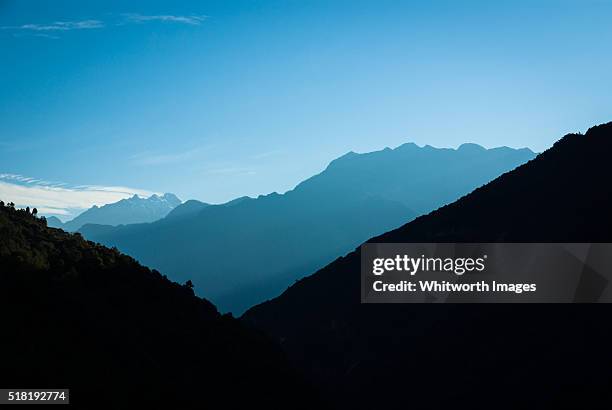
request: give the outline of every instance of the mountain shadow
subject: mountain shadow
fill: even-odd
[[[277,298],[250,309],[243,317],[245,321],[264,330],[280,342],[295,364],[334,395],[340,407],[375,408],[608,408],[612,396],[611,304],[472,304],[360,304],[360,253],[358,249],[297,283]],[[500,177],[455,202],[383,235],[373,238],[368,242],[612,242],[612,169],[609,158],[612,151],[612,123],[591,128],[585,135],[568,134],[535,159]]]
[[[316,396],[291,369],[280,349],[259,333],[248,329],[230,316],[221,316],[210,302],[195,296],[191,288],[170,281],[158,272],[142,266],[133,259],[114,250],[83,240],[81,236],[46,227],[45,221],[26,212],[0,203],[0,321],[4,326],[0,340],[2,355],[0,385],[9,388],[71,388],[71,403],[81,408],[283,408],[288,403],[306,409],[319,407]]]
[[[63,223],[54,217],[48,219],[49,226],[63,229],[69,232],[73,232],[78,231],[84,224],[98,224],[115,226],[125,224],[143,223],[156,221],[165,217],[174,209],[181,204],[181,200],[171,193],[167,193],[162,196],[154,194],[147,198],[142,198],[137,195],[109,204],[99,207],[95,205],[71,220]]]
[[[178,219],[169,217],[155,223],[125,226],[113,228],[88,225],[80,230],[88,239],[118,248],[146,264],[164,271],[172,278],[181,282],[188,279],[184,274],[189,273],[195,285],[223,311],[242,312],[249,307],[279,294],[297,279],[344,254],[369,237],[397,227],[419,215],[449,202],[534,157],[534,153],[527,149],[516,150],[505,147],[487,150],[475,144],[465,144],[456,149],[442,149],[405,144],[397,148],[364,154],[349,153],[335,160],[321,173],[301,183],[294,189],[282,195],[275,193],[257,198],[241,198],[224,205],[208,206]],[[172,212],[178,213],[186,204]]]

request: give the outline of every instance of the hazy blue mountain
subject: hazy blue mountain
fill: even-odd
[[[183,203],[177,206],[169,212],[166,218],[181,218],[191,216],[197,213],[208,206],[210,206],[210,204],[195,200],[188,200]]]
[[[62,228],[64,227],[64,223],[58,218],[54,216],[48,216],[50,217],[46,217],[47,225],[48,227],[57,228]]]
[[[264,331],[282,345],[289,358],[316,384],[336,397],[338,408],[363,409],[435,408],[440,409],[513,409],[532,408],[547,409],[606,408],[612,399],[612,370],[600,363],[612,363],[612,324],[610,320],[612,305],[593,303],[597,298],[586,298],[576,291],[574,304],[360,304],[360,247],[296,283],[277,298],[252,308],[243,316],[244,320]],[[585,135],[568,134],[535,159],[477,189],[456,201],[394,230],[368,240],[373,243],[415,243],[560,242],[573,243],[612,242],[612,169],[609,158],[612,147],[612,122],[591,128]],[[578,280],[582,289],[591,289],[589,295],[606,295],[611,284],[593,269],[585,267]],[[508,386],[519,388],[520,394],[506,395]],[[380,394],[384,392],[400,392],[409,389],[410,394]],[[535,260],[532,267],[543,266]]]
[[[65,223],[59,227],[71,232],[76,231],[86,224],[99,224],[115,226],[118,225],[151,222],[158,220],[166,216],[174,209],[182,203],[174,194],[167,193],[162,196],[153,195],[148,198],[142,198],[137,195],[117,202],[105,205],[101,207],[95,206],[85,211],[72,220]]]
[[[190,216],[179,218],[166,218],[154,223],[112,227],[86,225],[80,230],[87,238],[119,249],[133,256],[143,263],[161,270],[177,281],[193,280],[197,292],[211,299],[221,310],[239,313],[250,306],[277,295],[294,281],[351,250],[366,239],[406,223],[421,214],[429,212],[466,194],[475,188],[533,158],[535,154],[527,149],[494,148],[488,150],[474,144],[466,144],[456,149],[443,149],[406,144],[396,148],[363,154],[349,153],[331,162],[323,172],[301,183],[292,190],[282,195],[275,193],[255,198],[243,198],[228,204],[206,206]]]

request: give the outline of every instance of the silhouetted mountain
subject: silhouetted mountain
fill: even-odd
[[[457,149],[440,149],[406,144],[397,148],[364,154],[350,153],[333,161],[323,172],[301,183],[283,196],[276,193],[256,198],[242,198],[227,204],[205,207],[191,217],[167,218],[151,224],[122,226],[113,229],[87,225],[80,230],[87,238],[111,246],[115,246],[146,264],[162,270],[178,281],[187,280],[186,274],[191,274],[197,290],[202,289],[224,311],[241,312],[250,306],[277,295],[295,280],[349,251],[372,235],[384,232],[463,195],[478,186],[532,158],[535,154],[527,149],[516,150],[504,147],[487,150],[474,144],[463,145]]]
[[[83,240],[81,236],[46,227],[45,222],[22,210],[17,210],[0,204],[0,320],[3,325],[0,348],[3,353],[0,386],[39,388],[71,388],[71,403],[83,408],[281,408],[288,404],[308,409],[318,407],[310,391],[290,369],[280,349],[259,333],[249,330],[231,316],[221,316],[211,303],[195,296],[191,288],[174,283],[156,271],[152,271],[117,251]]]
[[[343,407],[376,408],[558,408],[608,408],[612,396],[611,305],[423,304],[360,304],[360,253],[358,249],[297,283],[276,299],[253,308],[244,315],[244,320],[266,331],[280,342],[293,361],[334,394]],[[612,123],[591,128],[585,135],[570,134],[533,160],[455,202],[370,241],[383,242],[612,242],[612,167],[609,162],[612,149]]]
[[[54,216],[48,216],[50,217],[46,217],[47,225],[47,226],[55,228],[63,228],[64,224],[60,219]]]
[[[147,198],[142,198],[137,195],[109,204],[99,207],[95,205],[71,220],[58,227],[70,232],[78,231],[84,224],[96,224],[116,226],[118,225],[151,222],[158,220],[166,216],[174,209],[182,203],[174,194],[167,193],[160,197],[155,194]]]
[[[177,206],[169,212],[166,218],[181,218],[189,216],[193,216],[203,209],[211,205],[209,204],[195,200],[189,200]]]

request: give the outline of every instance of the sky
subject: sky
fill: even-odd
[[[334,1],[61,1],[0,0],[0,199],[37,206],[65,218],[93,204],[101,205],[130,195],[172,192],[182,198],[218,203],[240,196],[283,192],[324,169],[331,160],[349,151],[367,152],[412,142],[452,148],[469,141],[488,147],[505,145],[542,151],[566,133],[586,131],[592,125],[612,120],[612,0],[502,1]]]

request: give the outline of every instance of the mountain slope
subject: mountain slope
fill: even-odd
[[[54,216],[48,216],[47,218],[46,216],[47,226],[55,228],[63,228],[64,224],[60,219]]]
[[[67,231],[72,232],[76,231],[86,224],[96,224],[116,226],[116,225],[137,223],[152,222],[163,218],[167,215],[174,209],[182,203],[174,194],[167,193],[160,197],[155,194],[148,198],[140,198],[138,195],[99,207],[94,205],[93,207],[83,212],[72,220],[65,223],[59,227]]]
[[[210,204],[195,200],[188,200],[183,203],[177,206],[168,213],[165,217],[169,219],[174,218],[182,218],[195,215],[208,206],[210,206]]]
[[[467,144],[456,149],[441,149],[406,144],[397,148],[364,154],[350,153],[333,161],[323,172],[301,183],[293,190],[281,195],[275,193],[254,199],[247,198],[224,205],[209,206],[194,215],[176,220],[169,217],[155,223],[112,228],[85,226],[81,231],[87,238],[111,246],[115,246],[146,264],[167,272],[174,279],[181,281],[192,279],[197,289],[204,288],[211,299],[224,311],[242,312],[250,306],[277,295],[291,283],[352,249],[368,237],[396,227],[420,214],[453,200],[502,173],[532,158],[534,153],[526,149],[499,148],[487,150],[474,144]]]
[[[141,405],[150,408],[235,408],[247,406],[278,408],[296,394],[305,395],[297,405],[312,409],[311,393],[288,366],[280,350],[257,332],[246,330],[236,319],[220,315],[211,303],[195,296],[190,288],[173,283],[157,272],[141,266],[131,258],[116,251],[85,241],[78,235],[46,227],[43,220],[35,218],[25,211],[6,207],[0,205],[0,319],[4,327],[0,341],[0,349],[4,352],[0,380],[2,386],[71,389],[71,403],[81,408],[131,408]]]
[[[297,283],[276,299],[253,308],[244,315],[244,320],[266,331],[280,342],[296,364],[333,392],[342,403],[367,408],[374,406],[402,408],[409,404],[418,408],[476,407],[491,408],[598,408],[609,399],[612,385],[612,352],[609,347],[612,330],[609,319],[612,308],[607,305],[360,305],[360,254],[358,249]],[[570,134],[532,161],[500,177],[455,202],[370,241],[383,242],[612,242],[612,168],[608,162],[612,149],[612,123],[591,128],[585,135]],[[400,393],[386,395],[382,391]]]

